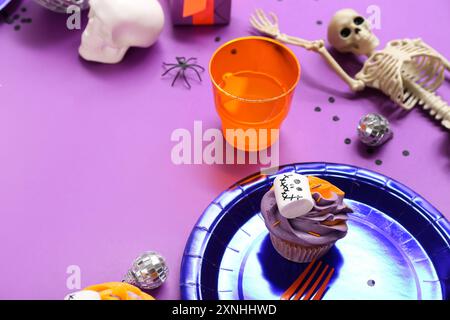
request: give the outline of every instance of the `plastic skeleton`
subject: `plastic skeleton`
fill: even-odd
[[[379,40],[372,32],[369,23],[353,9],[344,9],[337,12],[332,19],[328,27],[328,40],[333,47],[340,52],[349,52],[359,55],[364,55],[368,57],[361,71],[353,78],[348,75],[329,53],[326,48],[323,40],[309,41],[281,33],[278,26],[278,17],[271,12],[268,18],[262,10],[257,10],[250,20],[252,26],[260,32],[283,42],[299,46],[312,51],[318,52],[353,91],[363,90],[366,86],[379,89],[404,109],[409,110],[418,104],[428,111],[435,119],[440,121],[445,128],[450,129],[450,106],[435,93],[445,79],[444,70],[450,70],[450,62],[420,39],[410,39],[396,40],[389,42],[383,50],[376,50],[379,44]]]

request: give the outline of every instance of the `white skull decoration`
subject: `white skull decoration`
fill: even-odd
[[[337,12],[333,17],[328,27],[328,39],[331,45],[337,50],[341,52],[351,52],[357,55],[370,55],[379,44],[378,38],[372,33],[370,23],[353,9],[344,9]]]
[[[121,61],[129,48],[130,47],[149,47],[155,43],[163,28],[164,22],[164,15],[161,6],[157,0],[90,0],[89,22],[83,33],[81,45],[79,49],[79,54],[86,60],[104,63],[117,63]]]

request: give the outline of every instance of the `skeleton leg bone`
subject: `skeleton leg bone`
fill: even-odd
[[[404,79],[404,84],[407,91],[411,94],[416,96],[419,100],[418,104],[422,106],[424,110],[429,110],[430,115],[434,117],[437,120],[441,121],[441,123],[446,129],[450,130],[450,106],[443,99],[433,92],[428,91],[423,88],[418,84],[408,79]]]

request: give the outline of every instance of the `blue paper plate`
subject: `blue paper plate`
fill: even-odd
[[[347,203],[355,212],[350,215],[348,235],[337,243],[322,260],[337,269],[323,299],[450,299],[450,223],[425,200],[407,187],[391,179],[368,170],[346,165],[322,163],[305,163],[282,167],[278,173],[293,172],[325,178],[346,192]],[[208,300],[225,299],[239,300],[268,299],[278,299],[303,270],[305,265],[290,262],[278,255],[271,243],[260,212],[260,202],[263,196],[270,188],[275,176],[256,174],[239,182],[216,198],[205,211],[194,228],[187,243],[182,263],[180,284],[182,299],[204,299]]]
[[[12,1],[13,0],[0,0],[0,10],[2,10],[6,5]]]

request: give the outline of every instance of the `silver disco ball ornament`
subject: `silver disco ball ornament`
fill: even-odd
[[[87,8],[89,4],[88,5],[89,0],[33,0],[37,3],[41,5],[50,10],[61,13],[67,13],[67,8],[70,6],[75,5],[81,8],[81,9],[85,9]]]
[[[134,260],[133,264],[125,276],[123,281],[136,286],[144,290],[153,289],[160,287],[167,279],[169,271],[165,259],[159,254],[155,252],[146,252]]]
[[[383,144],[390,139],[393,135],[389,122],[386,118],[381,115],[377,114],[368,114],[360,119],[357,131],[358,131],[358,135],[361,142],[369,146],[379,146]]]

